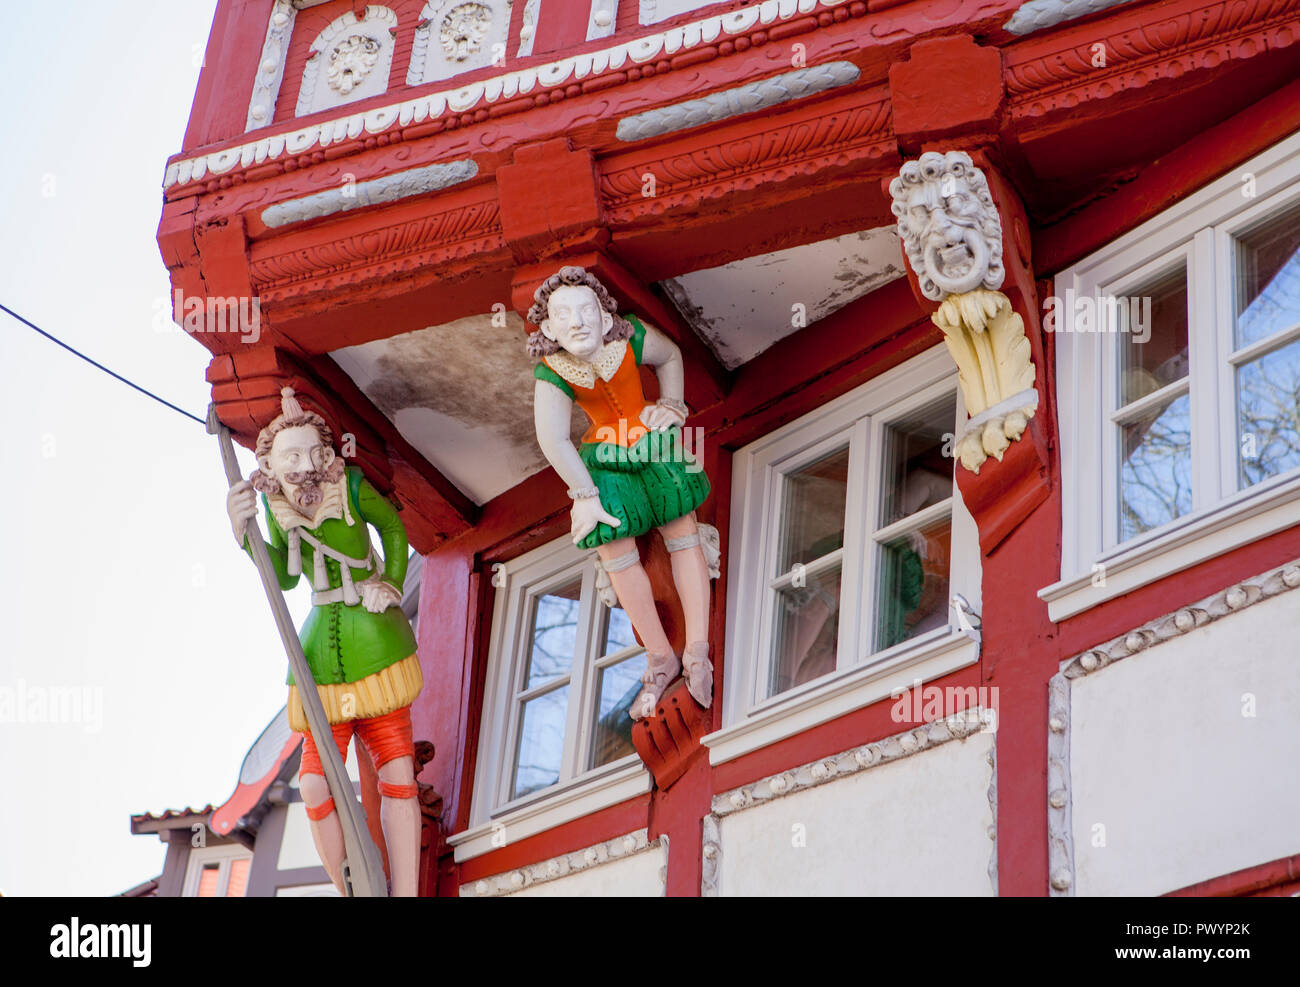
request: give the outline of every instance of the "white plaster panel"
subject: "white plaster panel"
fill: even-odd
[[[412,54],[407,76],[407,86],[413,86],[444,79],[493,64],[503,65],[513,0],[430,0],[422,10],[414,38]]]
[[[894,761],[720,818],[719,825],[721,857],[719,891],[722,896],[888,895],[893,896],[992,896],[993,888],[988,875],[993,818],[988,796],[993,733],[979,733]],[[802,834],[806,845],[795,845]]]
[[[386,92],[395,48],[394,32],[398,26],[395,12],[378,4],[365,7],[365,17],[359,20],[351,10],[340,16],[322,31],[310,46],[314,56],[309,59],[304,69],[295,115],[300,116],[351,103]]]
[[[655,848],[635,855],[586,869],[552,881],[541,882],[505,897],[662,897],[664,892],[664,885],[660,877],[661,870],[666,864],[666,855],[661,848]]]
[[[776,342],[834,312],[850,302],[905,274],[902,251],[895,227],[888,226],[738,260],[719,267],[688,273],[661,283],[678,309],[729,370],[744,364]]]
[[[1300,787],[1295,784],[1296,765],[1300,762],[1300,670],[1295,643],[1300,639],[1300,600],[1285,592],[1074,681],[1071,686],[1070,771],[1077,895],[1158,895],[1214,877],[1300,852]],[[1247,716],[1249,696],[1254,696],[1255,716]]]
[[[489,313],[334,351],[332,357],[421,454],[471,499],[480,505],[548,466],[536,442],[533,422],[534,362],[526,353],[525,323],[512,311],[501,318]],[[585,429],[585,417],[575,403],[572,426],[576,435]]]
[[[639,0],[639,22],[643,25],[655,24],[676,16],[703,8],[715,5],[720,0]]]

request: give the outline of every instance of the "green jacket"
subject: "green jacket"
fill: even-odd
[[[317,685],[356,682],[416,653],[416,639],[404,612],[395,605],[378,614],[368,612],[360,603],[353,605],[339,602],[315,606],[300,631],[300,641]],[[347,467],[347,496],[355,524],[349,526],[343,518],[331,518],[306,531],[318,541],[355,559],[370,556],[370,537],[367,525],[373,525],[379,533],[384,561],[383,581],[402,591],[409,558],[409,546],[404,527],[393,505],[369,484],[358,467]],[[262,496],[270,538],[268,551],[282,590],[293,590],[301,577],[288,572],[288,538]],[[326,568],[330,589],[342,586],[340,563],[326,557]],[[312,545],[301,541],[302,572],[311,572],[314,562]],[[374,575],[374,567],[350,569],[355,584]],[[246,537],[244,547],[252,555]],[[286,682],[293,684],[291,673]]]

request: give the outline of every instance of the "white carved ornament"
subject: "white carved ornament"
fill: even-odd
[[[372,38],[361,35],[352,35],[335,45],[329,54],[327,81],[331,89],[342,95],[348,95],[374,68],[380,53],[379,43]]]
[[[450,77],[504,60],[506,38],[514,0],[430,0],[422,10],[413,41],[411,59],[407,74],[407,85],[414,86]],[[526,7],[525,22],[529,18]]]
[[[479,52],[492,22],[492,10],[480,3],[465,3],[452,9],[443,19],[440,29],[440,41],[448,59],[457,62],[463,62]]]
[[[917,160],[906,162],[890,185],[892,211],[898,219],[898,231],[924,297],[941,302],[947,295],[965,293],[981,287],[996,291],[1003,284],[1002,235],[1000,221],[985,178],[965,152],[926,152]]]
[[[246,131],[257,129],[271,123],[283,76],[286,54],[296,15],[296,8],[290,0],[276,0],[271,12],[261,57],[258,66],[246,121]]]
[[[990,456],[1000,461],[1010,444],[1022,436],[1038,405],[1030,343],[1025,334],[1023,320],[1000,289],[1004,279],[1001,223],[985,177],[965,152],[929,152],[905,164],[890,185],[891,206],[907,258],[925,297],[942,303],[931,319],[942,330],[947,347],[957,366],[969,420],[953,451],[964,467],[976,473]]]
[[[386,92],[394,50],[398,18],[390,8],[370,4],[364,10],[364,17],[358,18],[352,10],[338,17],[325,28],[312,43],[308,60],[304,69],[295,114],[300,116]]]

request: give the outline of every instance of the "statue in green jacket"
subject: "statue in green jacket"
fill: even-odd
[[[417,798],[410,705],[423,686],[414,633],[400,606],[409,550],[406,532],[392,504],[372,487],[357,467],[347,467],[333,449],[331,429],[319,414],[304,410],[289,387],[282,390],[282,413],[260,432],[255,449],[259,469],[229,490],[227,506],[236,540],[248,551],[248,521],[257,514],[256,493],[261,492],[269,535],[268,551],[283,590],[293,589],[305,574],[312,589],[313,610],[300,631],[301,643],[338,748],[344,759],[353,732],[370,753],[380,778],[381,814],[394,897],[416,895],[420,820]],[[321,860],[341,892],[342,831],[295,683],[290,675],[288,709],[291,727],[303,734],[300,786]],[[378,532],[384,553],[381,560],[371,542],[370,526]]]

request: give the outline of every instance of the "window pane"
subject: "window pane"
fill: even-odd
[[[1300,466],[1300,341],[1296,341],[1237,369],[1240,467],[1240,483],[1243,488]]]
[[[219,880],[219,863],[203,864],[197,891],[197,897],[216,897]]]
[[[1300,205],[1255,231],[1236,239],[1236,345],[1240,347],[1259,341],[1300,322]]]
[[[569,689],[567,684],[543,695],[527,701],[520,712],[521,722],[512,798],[517,798],[559,782],[561,768]]]
[[[628,712],[642,688],[641,676],[646,670],[647,662],[644,652],[617,664],[599,670],[597,686],[598,706],[592,745],[591,768],[611,762],[634,752],[631,736],[633,721]]]
[[[849,451],[847,446],[785,476],[781,524],[782,546],[778,561],[777,575],[787,572],[794,564],[810,562],[842,547],[848,477]]]
[[[953,461],[951,457],[956,415],[955,393],[889,425],[885,430],[884,447],[885,474],[881,526],[890,524],[953,496]]]
[[[1137,422],[1121,427],[1120,534],[1121,541],[1166,523],[1190,511],[1192,507],[1190,410],[1189,395],[1182,395],[1163,406],[1154,409]]]
[[[633,646],[637,644],[631,623],[625,611],[620,607],[607,608],[606,628],[601,656],[609,655]]]
[[[836,663],[836,649],[841,576],[840,568],[836,566],[814,574],[805,574],[800,578],[801,586],[788,586],[777,591],[773,657],[767,695],[772,696],[834,670]]]
[[[226,897],[244,897],[251,860],[249,857],[232,860],[230,867],[230,874],[226,893]]]
[[[948,625],[951,519],[945,518],[880,546],[875,650],[883,650],[925,632]]]
[[[576,650],[577,626],[580,607],[581,580],[576,581],[537,598],[533,605],[530,641],[530,661],[524,689],[530,688],[569,674]]]
[[[1188,375],[1188,329],[1186,268],[1184,267],[1136,288],[1130,295],[1115,299],[1114,326],[1128,330],[1119,335],[1121,370],[1120,403],[1121,407]]]

